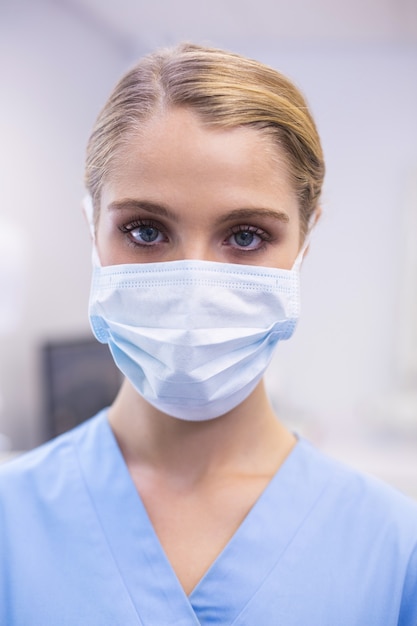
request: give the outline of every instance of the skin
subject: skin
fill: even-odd
[[[154,116],[116,159],[113,171],[103,187],[96,237],[97,248],[102,265],[196,259],[291,269],[300,247],[300,220],[296,197],[290,183],[284,155],[256,130],[243,128],[219,129],[203,125],[195,113],[185,109],[171,109]],[[206,422],[188,422],[165,415],[149,405],[126,380],[110,411],[109,419],[135,485],[143,501],[158,537],[185,591],[189,594],[228,542],[296,443],[294,436],[280,423],[269,404],[262,381],[244,402],[223,416]]]

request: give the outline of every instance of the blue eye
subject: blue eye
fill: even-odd
[[[122,232],[126,233],[134,244],[141,246],[151,246],[166,241],[166,237],[159,225],[147,220],[139,220],[121,227]]]
[[[236,250],[244,250],[249,252],[261,249],[264,243],[270,240],[270,235],[259,227],[246,225],[238,225],[231,228],[230,234],[227,239],[227,244]]]
[[[236,244],[239,246],[246,247],[250,246],[253,242],[255,235],[253,232],[249,231],[242,231],[237,233],[233,236]]]
[[[160,233],[158,229],[152,226],[148,226],[144,225],[132,230],[131,233],[133,238],[140,240],[145,243],[152,243],[156,241]]]

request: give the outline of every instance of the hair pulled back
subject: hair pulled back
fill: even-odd
[[[284,151],[292,183],[298,198],[302,229],[305,234],[310,217],[316,209],[319,201],[325,170],[322,150],[317,130],[303,95],[287,78],[275,70],[256,61],[226,51],[185,43],[170,49],[161,49],[144,57],[119,81],[98,117],[88,143],[85,175],[86,185],[97,211],[103,184],[115,165],[116,157],[132,138],[132,134],[140,134],[141,126],[155,113],[169,107],[184,107],[194,111],[203,122],[214,127],[230,128],[248,126],[268,135],[274,143]]]

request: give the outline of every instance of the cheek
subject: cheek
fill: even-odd
[[[292,225],[291,233],[288,233],[288,236],[283,247],[277,250],[277,257],[274,263],[274,267],[285,269],[292,269],[293,266],[302,246],[304,238],[301,235],[301,228],[299,223]]]
[[[293,268],[294,264],[299,252],[299,245],[293,245],[288,247],[286,250],[281,252],[279,256],[273,265],[274,267],[282,269],[287,269],[289,270]]]

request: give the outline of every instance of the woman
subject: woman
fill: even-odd
[[[3,468],[1,478],[2,509],[0,615],[4,624],[142,624],[148,626],[206,624],[267,625],[417,625],[417,508],[409,499],[324,457],[303,440],[299,440],[274,416],[261,379],[277,341],[291,337],[299,312],[299,269],[311,229],[320,214],[319,201],[324,169],[319,137],[303,97],[285,77],[256,62],[217,50],[183,45],[147,56],[121,80],[99,116],[88,145],[86,212],[93,238],[94,272],[89,315],[96,338],[107,343],[126,379],[113,405],[80,427]]]

